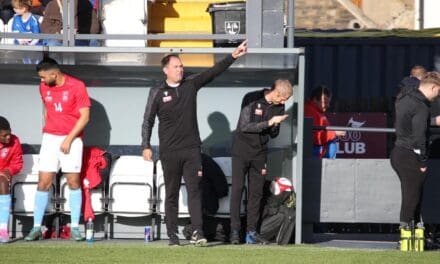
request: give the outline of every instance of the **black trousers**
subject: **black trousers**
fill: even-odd
[[[188,196],[188,206],[193,229],[203,234],[202,225],[201,187],[200,183],[202,176],[202,162],[199,148],[193,148],[195,149],[181,150],[168,153],[160,154],[160,157],[164,172],[164,179],[166,196],[165,199],[165,207],[167,234],[169,235],[177,233],[177,229],[179,194],[182,176],[184,180]]]
[[[409,223],[413,220],[417,223],[420,222],[420,216],[423,191],[423,186],[426,176],[426,172],[421,172],[420,168],[426,166],[418,160],[416,154],[410,150],[395,146],[391,153],[390,160],[392,167],[396,172],[401,182],[401,191],[402,199],[400,215],[400,222]]]
[[[230,205],[231,223],[231,230],[241,230],[240,211],[240,207],[244,184],[246,175],[248,175],[248,192],[247,225],[246,231],[256,231],[258,222],[260,217],[260,205],[263,194],[263,188],[265,180],[265,176],[267,175],[266,160],[247,160],[233,156],[232,159],[232,185]]]

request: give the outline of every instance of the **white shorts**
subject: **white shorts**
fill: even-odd
[[[58,172],[61,167],[62,172],[69,173],[78,173],[81,171],[83,148],[83,144],[82,139],[78,137],[72,142],[69,154],[65,154],[61,152],[60,147],[66,136],[60,136],[51,134],[43,133],[43,137],[39,157],[39,171],[46,172]]]

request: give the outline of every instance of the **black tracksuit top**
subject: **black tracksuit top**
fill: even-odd
[[[423,162],[426,162],[428,158],[428,149],[430,141],[430,133],[429,129],[430,123],[430,103],[426,97],[417,89],[400,95],[398,97],[395,104],[396,110],[396,120],[395,125],[397,138],[396,139],[395,145],[400,147],[414,151],[417,155],[418,159]]]
[[[159,149],[161,153],[165,153],[178,150],[200,147],[201,143],[197,121],[197,91],[227,69],[235,60],[231,54],[204,72],[192,75],[182,80],[178,87],[169,87],[165,81],[160,85],[150,89],[148,100],[145,111],[142,127],[142,148],[151,148],[150,142],[152,130],[157,114],[159,121]]]
[[[232,155],[247,160],[265,160],[267,153],[267,144],[269,140],[269,137],[274,138],[279,134],[279,125],[270,127],[269,126],[267,121],[276,115],[284,115],[284,105],[282,104],[277,105],[267,102],[264,95],[266,89],[257,91],[251,92],[245,95],[242,102],[241,110],[239,119],[235,133],[232,149]]]

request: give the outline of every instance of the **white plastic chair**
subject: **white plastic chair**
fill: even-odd
[[[140,156],[130,156],[121,156],[115,161],[110,173],[109,182],[109,198],[108,213],[114,216],[131,217],[141,217],[153,215],[154,201],[153,193],[154,179],[154,163],[151,161],[146,161]],[[154,236],[155,224],[155,219],[152,217],[152,236]]]
[[[33,216],[34,212],[35,197],[37,190],[39,174],[38,167],[39,159],[39,155],[35,154],[27,154],[23,156],[23,168],[20,173],[12,177],[11,188],[11,199],[12,197],[11,214],[12,219],[10,228],[13,238],[16,234],[17,216],[27,216],[25,217]],[[56,203],[54,202],[55,194],[55,180],[49,190],[48,203],[45,212],[46,215],[52,215],[56,213]]]
[[[35,195],[37,190],[38,180],[38,169],[39,155],[35,154],[28,154],[23,156],[23,167],[22,171],[18,174],[12,177],[11,189],[12,203],[12,209],[13,215],[17,215],[32,216],[34,211]],[[49,191],[49,200],[48,204],[46,208],[46,214],[50,214],[55,213],[55,205],[53,201],[55,190],[54,184],[53,183]]]

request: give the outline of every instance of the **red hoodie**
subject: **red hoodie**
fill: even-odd
[[[328,126],[330,125],[328,120],[324,113],[321,111],[319,109],[313,101],[310,100],[305,103],[304,114],[305,117],[312,117],[313,119],[313,126]],[[316,145],[325,146],[330,141],[334,140],[336,137],[336,135],[334,131],[321,130],[314,130],[313,133],[313,144]]]
[[[81,178],[83,199],[83,212],[84,220],[86,221],[90,218],[95,219],[94,211],[92,207],[91,200],[91,193],[90,191],[100,184],[102,180],[100,174],[100,170],[106,167],[107,163],[103,155],[105,151],[97,147],[84,147],[82,167],[80,175]]]
[[[9,171],[11,177],[12,176],[20,172],[23,166],[22,150],[20,142],[17,136],[11,134],[11,139],[9,144],[4,144],[0,143],[0,171],[5,171],[5,170]]]

